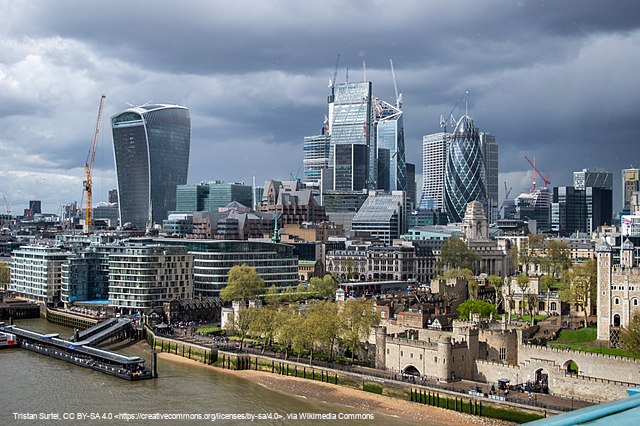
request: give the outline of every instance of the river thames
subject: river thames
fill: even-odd
[[[333,420],[287,420],[287,415],[302,413],[333,414],[338,417],[342,414],[371,414],[357,409],[308,400],[276,392],[244,379],[206,368],[163,359],[159,359],[159,378],[135,382],[126,381],[22,349],[0,350],[0,424],[105,424],[152,424],[158,422],[166,424],[208,424],[213,420],[204,420],[205,416],[219,413],[223,416],[233,414],[278,415],[284,418],[253,419],[256,424],[275,425],[303,422],[309,424],[347,424],[351,423],[373,425],[414,425],[426,423],[375,414],[374,420],[346,420],[337,418]],[[68,338],[73,330],[51,324],[43,320],[21,320],[15,325],[45,333],[59,333],[62,338]],[[191,414],[193,419],[137,419],[123,420],[123,415],[136,414]],[[141,356],[150,364],[150,348],[143,343],[123,348],[111,346],[125,354]],[[215,422],[225,424],[247,424],[252,420],[225,420],[218,417]],[[31,414],[36,414],[36,420],[28,420]],[[51,413],[49,420],[41,419]],[[77,418],[87,415],[82,421]]]

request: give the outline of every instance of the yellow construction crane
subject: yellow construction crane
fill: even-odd
[[[106,97],[105,95],[101,95],[98,112],[97,121],[92,143],[92,147],[90,153],[90,159],[88,158],[84,165],[85,178],[83,183],[86,199],[86,207],[84,231],[86,233],[90,233],[92,229],[93,223],[92,200],[92,176],[96,149],[100,127],[102,111],[103,111],[104,101]]]

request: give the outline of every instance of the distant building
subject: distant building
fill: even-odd
[[[320,134],[322,135],[304,137],[303,155],[304,175],[304,183],[319,187],[323,173],[326,173],[329,166],[330,138],[330,134]]]
[[[449,144],[449,134],[444,132],[441,132],[423,136],[423,177],[422,192],[420,202],[420,208],[425,209],[435,209],[444,210],[444,185],[445,169]]]
[[[589,187],[582,189],[571,187],[554,187],[551,209],[551,220],[552,230],[562,236],[568,236],[574,233],[593,233],[600,225],[611,224],[612,218],[612,190],[608,189]]]
[[[613,173],[603,170],[595,170],[583,169],[582,171],[573,171],[573,187],[577,189],[582,190],[588,187],[595,187],[609,190],[613,190]]]
[[[186,184],[188,171],[191,127],[189,110],[181,105],[151,104],[128,109],[111,117],[120,213],[120,224],[124,226],[129,223],[139,230],[144,230],[149,223],[160,224],[176,207],[176,185]]]
[[[630,212],[631,208],[631,204],[632,198],[634,192],[640,191],[640,169],[636,168],[631,168],[627,169],[622,169],[622,211],[626,212]]]
[[[472,201],[480,201],[485,207],[487,203],[486,171],[484,161],[484,156],[480,144],[479,132],[471,118],[466,115],[459,119],[454,130],[451,134],[445,171],[444,192],[444,205],[450,222],[461,222],[465,212],[467,204]]]
[[[352,229],[353,233],[357,236],[368,237],[382,242],[389,245],[393,239],[399,238],[406,231],[407,217],[408,212],[407,207],[406,193],[403,191],[394,191],[390,193],[379,191],[370,191],[366,200],[353,218]]]
[[[262,202],[260,208],[262,212],[278,214],[282,224],[288,224],[308,222],[322,222],[327,220],[324,207],[317,202],[310,189],[301,189],[301,185],[299,181],[282,181],[268,180],[265,184]]]
[[[488,133],[480,132],[480,145],[484,158],[487,194],[487,218],[491,224],[496,223],[498,219],[499,200],[498,159],[498,145],[495,136]]]
[[[220,181],[211,181],[209,182],[192,185],[178,185],[176,191],[176,212],[210,211],[215,212],[220,208],[224,207],[235,201],[246,206],[251,206],[253,201],[252,187],[241,183],[227,183]]]

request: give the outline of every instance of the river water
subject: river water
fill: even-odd
[[[246,413],[257,414],[279,414],[283,419],[255,419],[253,423],[263,425],[297,424],[300,420],[287,420],[287,415],[292,413],[347,414],[366,414],[355,409],[308,400],[272,391],[247,380],[220,372],[159,358],[158,379],[130,382],[22,349],[0,350],[0,425],[17,424],[48,424],[52,425],[81,424],[85,425],[140,424],[194,425],[212,423],[204,418],[207,414],[221,413],[226,415]],[[374,420],[302,420],[306,424],[318,424],[415,425],[419,423],[376,414]],[[40,319],[16,321],[16,325],[43,333],[58,333],[65,339],[72,334],[71,329],[54,325]],[[124,420],[116,415],[137,413],[184,414],[200,415],[202,419],[168,419]],[[124,354],[142,356],[150,366],[149,346],[141,344],[117,349]],[[226,420],[219,418],[214,423],[231,424],[250,424],[251,420]],[[36,414],[37,420],[22,419],[14,413]],[[87,415],[82,421],[77,419],[82,415]]]

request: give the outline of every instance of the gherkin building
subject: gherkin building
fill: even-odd
[[[480,144],[480,139],[478,130],[469,116],[465,115],[457,123],[455,129],[451,134],[445,169],[445,187],[444,202],[449,222],[461,222],[464,216],[467,203],[474,201],[482,202],[486,212],[487,206],[486,178],[483,155]]]

